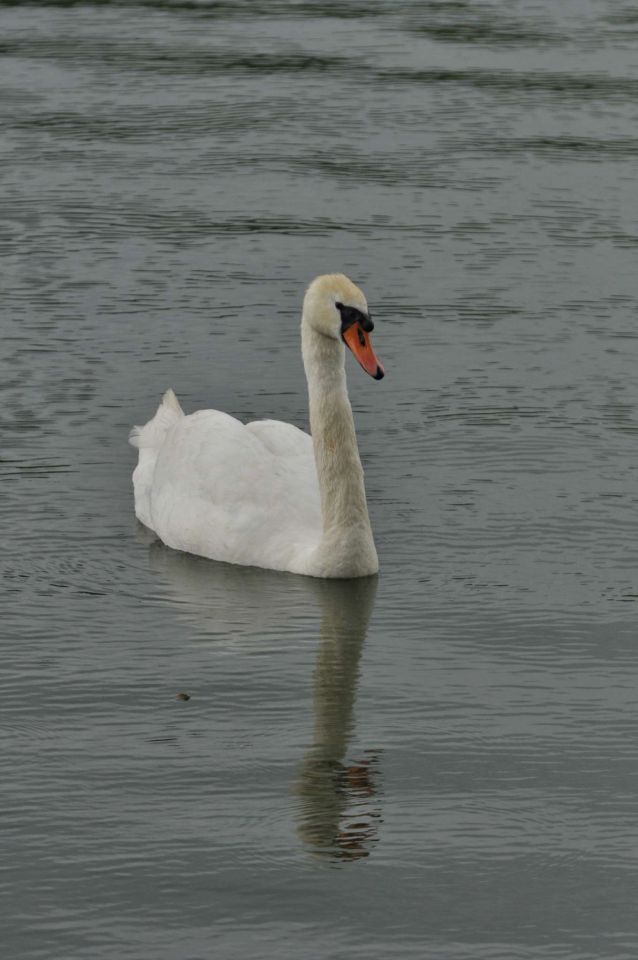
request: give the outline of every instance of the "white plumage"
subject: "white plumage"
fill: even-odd
[[[136,517],[172,548],[217,560],[325,577],[361,576],[376,572],[378,563],[370,526],[351,410],[345,386],[342,307],[344,303],[367,320],[367,305],[361,291],[341,274],[316,279],[306,294],[302,319],[303,356],[309,385],[312,437],[290,424],[266,419],[245,424],[218,410],[204,410],[185,416],[172,390],[167,391],[154,417],[145,426],[133,428],[130,440],[139,450],[139,460],[133,475]],[[363,365],[373,363],[359,345],[354,350]],[[383,374],[379,364],[372,373],[379,379]]]

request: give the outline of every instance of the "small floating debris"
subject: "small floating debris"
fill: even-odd
[[[177,700],[186,701],[190,700],[190,696],[188,693],[184,692],[179,692],[175,695]]]

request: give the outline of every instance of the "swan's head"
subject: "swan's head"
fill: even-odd
[[[349,278],[342,274],[331,274],[317,277],[309,286],[304,299],[303,312],[303,322],[321,335],[343,343],[349,348],[365,371],[375,379],[380,380],[384,375],[384,368],[376,356],[371,344],[369,334],[374,328],[364,294]]]

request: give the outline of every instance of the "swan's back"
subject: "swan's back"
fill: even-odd
[[[298,566],[297,561],[318,545],[322,531],[321,509],[311,437],[292,425],[276,421],[256,421],[245,425],[226,413],[206,409],[185,417],[172,391],[167,392],[154,418],[142,428],[135,428],[130,441],[139,448],[139,462],[133,476],[137,517],[158,534],[162,541],[173,548],[227,562],[290,570]]]

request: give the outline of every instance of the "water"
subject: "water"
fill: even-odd
[[[0,3],[2,255],[2,626],[3,946],[20,960],[259,960],[634,958],[638,951],[636,547],[638,408],[635,274],[638,202],[635,186],[638,22],[633,5],[616,0],[477,2],[127,2]],[[379,385],[349,365],[349,380],[382,569],[377,583],[337,584],[214,564],[166,551],[134,523],[127,430],[150,416],[163,390],[172,385],[188,410],[214,405],[246,419],[270,415],[305,427],[307,410],[297,331],[302,290],[312,276],[335,268],[349,273],[366,290],[377,324],[374,341],[388,374]]]

